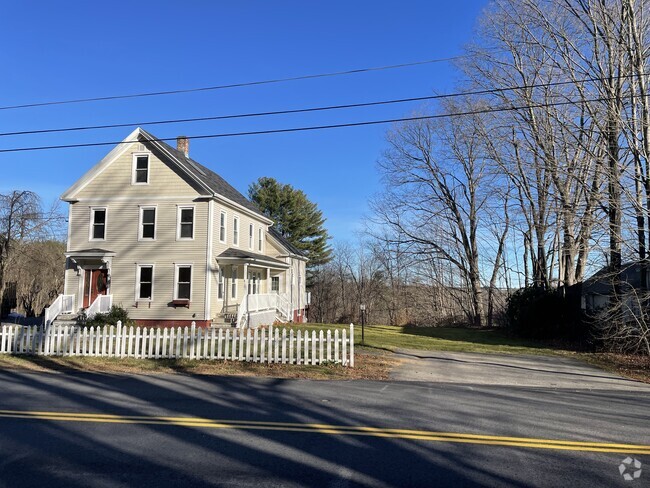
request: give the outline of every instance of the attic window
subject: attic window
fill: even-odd
[[[149,184],[149,154],[133,154],[133,177],[132,184]]]

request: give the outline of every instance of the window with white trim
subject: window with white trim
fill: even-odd
[[[277,293],[279,293],[280,284],[280,280],[279,276],[275,276],[271,277],[271,291]]]
[[[253,250],[254,231],[254,227],[252,223],[250,224],[249,225],[249,249]]]
[[[137,154],[137,153],[133,155],[133,171],[132,184],[149,184],[149,154]]]
[[[107,210],[104,206],[100,208],[91,208],[91,219],[90,240],[105,240],[106,236],[106,224]]]
[[[140,207],[140,227],[139,240],[155,240],[156,232],[156,207]]]
[[[190,265],[176,265],[176,279],[174,295],[174,299],[184,299],[191,300],[191,295],[192,266]]]
[[[138,265],[138,269],[137,292],[136,291],[137,300],[144,300],[153,301],[153,272],[154,268],[153,265]]]
[[[237,267],[232,266],[231,279],[231,298],[236,299],[237,297],[237,278],[238,272]]]
[[[191,241],[194,237],[194,207],[178,207],[178,220],[177,239],[182,240],[186,239]]]
[[[233,245],[238,246],[239,246],[239,219],[236,215],[233,218]]]
[[[220,242],[225,243],[226,241],[226,212],[222,211],[221,210],[220,217],[220,229],[219,238]]]
[[[258,230],[258,251],[261,252],[262,252],[263,248],[263,230],[264,229],[260,228]]]
[[[223,270],[219,267],[218,274],[218,299],[221,300],[224,298],[224,275]]]

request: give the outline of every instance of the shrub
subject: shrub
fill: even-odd
[[[128,317],[128,311],[117,305],[113,305],[108,313],[98,313],[91,319],[87,319],[84,312],[78,316],[78,323],[87,327],[93,327],[107,325],[117,325],[118,320],[124,325],[131,325],[132,321]]]
[[[579,305],[574,297],[563,295],[559,290],[548,290],[532,287],[528,287],[518,290],[508,298],[506,310],[506,322],[511,334],[522,337],[536,339],[555,339],[582,340],[588,336],[587,329],[582,319]]]

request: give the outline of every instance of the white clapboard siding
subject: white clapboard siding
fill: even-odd
[[[38,326],[4,325],[0,326],[0,353],[58,356],[95,356],[121,358],[132,358],[214,359],[238,361],[313,365],[327,363],[334,363],[354,367],[354,325],[350,324],[349,330],[332,330],[308,331],[282,328],[282,333],[278,328],[244,329],[205,329],[196,327],[194,322],[191,327],[180,328],[147,328],[124,326],[119,321],[117,326],[89,327],[50,325],[44,327]]]

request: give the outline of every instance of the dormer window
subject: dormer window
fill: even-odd
[[[149,154],[133,154],[133,173],[132,184],[149,184]]]

